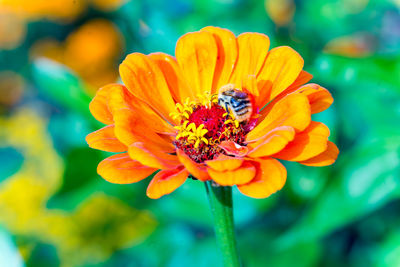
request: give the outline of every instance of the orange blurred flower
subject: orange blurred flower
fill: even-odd
[[[25,81],[23,77],[17,73],[12,71],[0,71],[0,111],[6,110],[10,107],[18,103],[22,97],[24,90],[25,85]]]
[[[65,64],[73,70],[91,86],[92,94],[100,86],[108,83],[115,82],[119,76],[116,70],[123,46],[123,37],[114,24],[107,20],[101,19],[94,19],[87,22],[69,35],[64,43],[47,39],[38,41],[32,48],[31,53],[33,57],[44,56]]]
[[[77,30],[69,35],[65,43],[65,64],[74,70],[85,80],[96,88],[107,83],[114,82],[118,79],[118,72],[115,70],[120,58],[123,47],[123,38],[115,25],[109,21],[102,19],[95,19],[86,23]]]
[[[324,50],[325,53],[337,55],[341,56],[357,58],[366,57],[373,53],[376,42],[373,37],[365,33],[359,33],[351,35],[338,37],[330,41],[325,45]]]
[[[128,55],[120,66],[120,74],[124,85],[110,84],[100,89],[90,104],[90,109],[95,118],[108,125],[88,135],[86,139],[90,147],[111,152],[123,152],[104,159],[98,166],[98,173],[109,182],[122,184],[138,182],[160,169],[148,186],[147,195],[151,198],[158,198],[173,191],[185,182],[189,174],[201,181],[213,180],[217,185],[228,186],[236,185],[243,194],[256,198],[264,198],[282,188],[286,179],[286,169],[277,159],[294,161],[311,166],[324,166],[332,164],[338,155],[338,148],[328,140],[329,130],[323,123],[311,121],[311,115],[322,111],[329,107],[333,101],[331,94],[324,88],[316,84],[306,84],[313,76],[302,70],[304,62],[300,55],[289,47],[278,47],[268,51],[270,43],[268,36],[257,33],[243,33],[236,38],[229,30],[207,26],[200,31],[186,34],[179,39],[176,46],[176,58],[163,53],[146,55],[135,53]],[[224,88],[227,96],[232,92],[235,97],[227,97],[231,102],[226,105],[218,102],[220,88]]]

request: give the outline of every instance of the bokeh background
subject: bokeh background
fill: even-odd
[[[305,69],[314,75],[313,81],[329,89],[336,99],[331,108],[316,116],[316,120],[326,123],[331,130],[331,138],[341,150],[338,161],[332,166],[317,169],[284,162],[288,169],[288,180],[283,190],[266,199],[258,200],[247,198],[234,190],[235,216],[239,249],[245,266],[400,266],[400,0],[268,0],[264,1],[226,0],[149,0],[135,1],[113,0],[0,0],[0,266],[222,266],[212,229],[212,220],[203,183],[189,180],[175,192],[158,200],[150,200],[144,195],[148,180],[132,185],[109,184],[96,174],[97,163],[107,154],[89,148],[83,139],[88,133],[100,127],[88,112],[88,104],[98,88],[108,83],[118,81],[118,65],[127,53],[160,51],[173,54],[176,41],[183,34],[210,25],[228,28],[236,34],[248,31],[262,32],[270,36],[272,46],[290,45],[305,58]]]

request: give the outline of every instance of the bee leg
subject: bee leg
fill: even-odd
[[[225,102],[225,108],[227,113],[229,114],[229,111],[228,104],[229,103]]]

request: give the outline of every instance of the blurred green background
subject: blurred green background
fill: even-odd
[[[214,238],[212,220],[202,182],[189,180],[175,192],[158,200],[150,200],[144,195],[148,180],[133,185],[118,185],[107,183],[96,174],[97,163],[107,154],[89,148],[83,139],[88,133],[100,127],[88,112],[88,104],[98,87],[118,80],[118,65],[127,53],[160,51],[173,54],[176,41],[183,34],[210,25],[225,27],[237,34],[248,31],[268,34],[273,46],[290,45],[305,58],[305,69],[314,75],[313,81],[329,89],[336,100],[331,108],[316,116],[315,120],[325,122],[331,130],[331,140],[337,144],[341,152],[334,166],[319,168],[307,167],[285,162],[288,169],[288,180],[283,190],[266,199],[258,200],[247,198],[234,190],[235,217],[239,250],[245,266],[400,266],[400,1],[360,0],[268,0],[264,1],[226,0],[149,0],[135,1],[113,0],[0,0],[0,266],[222,266]]]

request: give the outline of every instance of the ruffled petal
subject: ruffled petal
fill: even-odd
[[[302,132],[297,134],[293,141],[291,141],[282,151],[272,156],[279,159],[291,161],[303,161],[311,158],[321,153],[326,150],[328,138],[330,134],[328,127],[322,123],[318,122],[312,121],[308,127]]]
[[[127,153],[124,153],[115,155],[109,157],[100,162],[97,168],[97,173],[101,176],[107,181],[112,183],[121,184],[126,184],[135,183],[142,180],[146,178],[156,171],[158,169],[148,167],[143,165],[138,162],[131,159]]]
[[[286,181],[287,172],[285,167],[277,160],[269,158],[269,159],[260,160],[257,167],[257,171],[256,175],[253,180],[246,184],[242,185],[238,185],[238,188],[241,193],[247,196],[255,198],[265,198],[269,196],[279,190],[283,187]]]
[[[292,48],[285,46],[275,48],[270,51],[260,72],[257,76],[259,90],[264,99],[263,106],[290,86],[296,79],[299,75],[304,65],[304,61],[300,55]]]
[[[194,100],[196,96],[193,91],[189,89],[189,86],[184,78],[182,71],[179,66],[175,58],[167,54],[158,52],[159,53],[153,53],[149,55],[154,61],[158,66],[163,73],[164,77],[173,96],[176,102],[182,103],[188,98]]]
[[[314,76],[306,71],[302,70],[296,79],[286,90],[281,93],[287,94],[289,93],[310,81],[313,77]]]
[[[221,148],[229,155],[235,156],[238,157],[244,157],[246,154],[247,156],[248,150],[249,150],[247,146],[242,146],[232,141],[222,141],[220,145],[218,146]]]
[[[211,168],[208,168],[208,172],[211,177],[214,181],[220,185],[225,186],[231,186],[236,185],[243,184],[247,183],[253,179],[256,173],[256,169],[254,165],[249,162],[244,162],[241,167],[238,168],[234,170],[228,171],[218,171]]]
[[[270,110],[266,116],[247,136],[246,141],[250,142],[257,139],[273,129],[282,126],[289,126],[293,127],[297,131],[303,131],[309,124],[311,120],[311,116],[310,107],[307,97],[301,94],[290,94],[283,98],[270,108]]]
[[[295,131],[292,127],[288,126],[283,126],[274,129],[261,138],[255,143],[249,145],[254,148],[251,151],[248,156],[253,158],[264,157],[269,156],[278,152],[285,148],[288,143],[293,140],[295,135]]]
[[[253,107],[253,112],[252,116],[256,115],[258,118],[258,113],[261,106],[262,97],[260,97],[260,93],[258,89],[256,77],[255,75],[249,75],[245,77],[244,77],[242,81],[242,89],[249,94],[250,100]]]
[[[189,174],[184,168],[177,168],[175,169],[167,170],[163,170],[157,173],[152,180],[149,185],[147,189],[147,197],[154,199],[158,199],[164,195],[169,194],[175,190],[183,184],[186,180]]]
[[[158,133],[169,134],[173,135],[176,131],[173,127],[157,114],[148,104],[129,93],[125,87],[121,85],[114,85],[113,91],[110,91],[108,98],[109,98],[108,103],[109,108],[113,114],[129,112],[135,118],[140,118],[142,124],[143,124],[150,130]]]
[[[213,84],[211,93],[217,92],[220,87],[227,84],[234,68],[237,59],[238,53],[238,47],[235,35],[231,31],[217,27],[209,26],[200,30],[212,33],[214,38],[215,38],[218,50],[218,54],[214,76]]]
[[[327,166],[333,164],[336,160],[338,156],[339,152],[339,150],[335,144],[329,141],[328,141],[326,150],[320,154],[314,157],[304,161],[300,162],[301,164],[309,166]]]
[[[177,150],[177,155],[180,161],[189,172],[191,174],[197,179],[198,179],[202,181],[206,181],[211,179],[209,175],[205,166],[201,164],[195,162],[188,157],[183,151],[179,150]]]
[[[177,42],[175,52],[177,60],[182,70],[182,72],[194,95],[203,95],[205,91],[211,92],[212,88],[214,75],[218,54],[218,49],[215,38],[212,33],[205,31],[189,33],[182,36]]]
[[[220,154],[217,158],[213,160],[209,160],[205,161],[206,165],[207,165],[214,170],[222,172],[227,171],[231,171],[236,169],[240,167],[242,164],[244,160],[243,158],[239,158],[227,156],[222,154]]]
[[[126,59],[120,64],[120,74],[123,82],[131,93],[151,106],[152,108],[160,113],[164,119],[173,122],[169,117],[170,113],[175,111],[175,103],[163,74],[157,64],[148,56],[138,53],[132,53],[126,57]]]
[[[174,152],[175,149],[173,145],[171,140],[167,140],[159,135],[151,129],[141,116],[132,110],[127,108],[118,110],[114,115],[115,125],[115,134],[121,142],[128,146],[134,143],[139,142],[147,143],[157,147],[158,150],[166,152]]]
[[[303,85],[312,79],[313,76],[309,73],[303,70],[302,70],[299,75],[296,79],[287,89],[282,92],[271,101],[265,108],[261,110],[259,119],[262,120],[266,115],[269,111],[271,107],[275,105],[276,103],[289,94],[294,92],[299,89],[299,87]],[[269,96],[265,98],[265,99],[269,99]]]
[[[127,146],[126,146],[118,140],[114,132],[115,127],[113,126],[115,125],[109,125],[91,133],[86,136],[86,141],[91,148],[97,149],[110,152],[122,152],[127,151]]]
[[[152,144],[146,143],[137,142],[130,145],[128,151],[129,155],[132,159],[137,161],[146,166],[159,169],[170,169],[175,168],[182,165],[178,159],[176,155],[169,154],[161,151],[156,147],[151,145]]]
[[[111,112],[108,107],[108,99],[110,91],[113,87],[113,85],[106,85],[97,91],[95,96],[92,100],[89,105],[89,109],[91,113],[96,119],[97,120],[105,124],[112,124],[113,122],[113,117]]]
[[[239,52],[238,57],[235,68],[230,79],[230,82],[240,87],[242,79],[248,75],[257,75],[262,67],[265,59],[267,55],[270,44],[270,40],[266,35],[258,33],[244,33],[238,36],[237,40]]]
[[[298,92],[307,96],[310,104],[311,112],[313,114],[321,112],[327,109],[333,102],[333,98],[329,91],[326,89],[317,84],[308,84],[299,88],[297,91]]]

